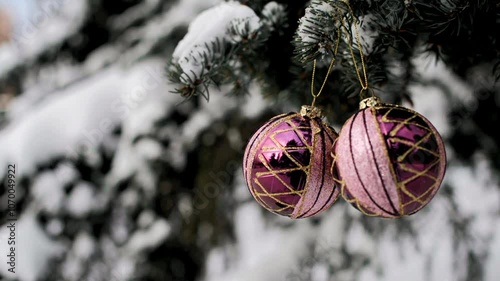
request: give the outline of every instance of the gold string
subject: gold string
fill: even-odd
[[[358,66],[357,61],[355,57],[352,41],[350,36],[347,37],[351,55],[356,73],[359,81],[362,88],[360,92],[360,96],[361,94],[368,89],[368,83],[367,72],[362,48],[360,35],[357,24],[357,20],[351,7],[348,0],[342,0],[347,6],[353,18],[354,22],[354,29],[356,38],[359,48],[360,57],[363,77],[361,76],[361,72]],[[345,27],[346,22],[342,16],[342,25],[348,35],[349,33],[346,26]],[[372,94],[373,96],[373,91]]]
[[[316,59],[314,59],[313,64],[312,79],[311,84],[311,94],[313,98],[312,102],[311,107],[314,107],[317,98],[322,92],[326,84],[327,80],[334,65],[339,47],[340,41],[341,31],[342,30],[338,29],[337,34],[337,39],[334,51],[333,57],[330,63],[327,73],[320,89],[315,95],[314,90],[314,83],[316,71],[316,63],[317,63]]]

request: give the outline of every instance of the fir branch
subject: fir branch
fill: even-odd
[[[283,35],[283,30],[289,27],[287,14],[286,7],[277,3],[273,1],[264,6],[261,15],[262,23],[268,26],[268,30],[271,32],[278,31],[278,35]]]
[[[361,29],[361,24],[355,15],[352,14],[351,10],[344,1],[315,1],[307,8],[305,16],[301,19],[297,33],[294,39],[296,55],[299,63],[307,63],[321,56],[324,61],[325,57],[333,57],[338,31],[340,30],[341,42],[337,56],[336,54],[337,64],[336,69],[339,73],[339,77],[342,82],[340,84],[336,83],[336,87],[343,90],[340,92],[351,97],[359,94],[362,87],[359,75],[364,76],[363,67],[361,63],[361,55],[363,54],[369,87],[373,89],[379,84],[387,82],[387,68],[385,56],[388,50],[387,45],[372,44],[366,43],[374,47],[360,46],[358,34],[353,30],[353,26],[358,25],[357,29]],[[370,50],[370,56],[364,55],[359,49]],[[370,24],[373,20],[366,17],[362,18]],[[355,65],[353,59],[357,60]],[[376,34],[376,39],[380,37]]]
[[[208,89],[212,86],[218,86],[231,77],[226,74],[232,72],[227,70],[230,66],[230,60],[234,55],[238,47],[238,46],[230,44],[224,40],[217,38],[216,40],[209,43],[205,43],[205,47],[203,52],[197,54],[197,56],[191,56],[191,59],[197,60],[201,67],[202,70],[200,74],[194,73],[192,70],[191,73],[185,73],[179,63],[172,61],[167,68],[167,75],[171,83],[182,85],[170,92],[181,95],[182,97],[189,98],[199,95],[203,96],[207,100],[209,100],[209,94]],[[226,75],[219,75],[224,72]]]
[[[263,64],[256,64],[261,55],[260,51],[271,35],[273,31],[279,31],[280,25],[286,21],[286,16],[284,6],[272,3],[265,6],[257,30],[250,18],[245,18],[233,20],[228,27],[225,36],[205,44],[205,48],[198,48],[203,51],[182,59],[192,59],[197,66],[201,69],[200,73],[185,73],[179,62],[172,59],[167,69],[169,80],[178,86],[173,92],[187,98],[200,95],[209,101],[209,89],[213,86],[218,87],[223,84],[233,84],[232,94],[239,94],[246,93],[250,83],[263,72]]]
[[[471,18],[472,14],[468,10],[472,7],[468,1],[458,0],[445,0],[441,1],[419,1],[415,3],[415,5],[421,15],[425,15],[423,19],[423,24],[426,31],[435,35],[444,34],[444,33],[448,36],[459,36],[463,29],[462,25],[469,25],[474,20]]]
[[[294,37],[295,53],[296,58],[299,62],[304,63],[310,62],[319,57],[334,53],[336,43],[339,29],[343,21],[353,22],[348,12],[348,8],[343,1],[313,0],[309,7],[306,8],[305,15],[300,20],[298,29]]]
[[[374,56],[370,56],[365,59],[366,65],[366,69],[368,81],[369,89],[373,90],[378,88],[380,84],[387,81],[387,74],[386,61],[381,57]],[[342,59],[341,62],[342,66],[341,79],[344,85],[344,94],[350,97],[354,97],[360,93],[362,88],[356,70],[353,65],[350,55]]]
[[[406,53],[414,47],[418,32],[417,24],[420,16],[413,2],[403,3],[398,0],[393,0],[389,1],[385,1],[379,5],[376,6],[371,13],[374,20],[372,20],[372,24],[379,34],[374,45],[375,45],[379,52],[386,51],[391,47],[395,49],[399,52]]]

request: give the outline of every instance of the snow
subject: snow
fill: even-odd
[[[382,268],[383,277],[377,280],[401,280],[414,281],[425,280],[426,269],[424,271],[426,263],[424,255],[414,254],[408,251],[401,252],[408,245],[397,243],[401,245],[396,246],[394,240],[390,239],[384,239],[378,244],[379,251],[378,258],[378,262]],[[390,236],[396,235],[394,234]]]
[[[84,263],[90,260],[95,252],[97,246],[96,242],[93,237],[86,232],[81,230],[77,235],[71,248],[69,251],[69,259],[66,260],[62,267],[63,269],[63,275],[65,278],[73,280],[81,278],[81,277],[85,270]]]
[[[124,83],[131,88],[133,94],[121,102],[120,108],[127,113],[127,118],[123,121],[122,128],[123,132],[119,142],[115,156],[113,160],[112,169],[108,178],[110,186],[122,180],[137,171],[136,177],[140,182],[142,187],[150,195],[155,189],[155,181],[156,175],[152,174],[145,161],[156,155],[163,153],[163,151],[159,144],[153,141],[141,140],[138,144],[143,150],[137,148],[134,142],[136,137],[153,133],[152,125],[158,120],[169,114],[182,99],[178,96],[170,94],[164,94],[169,92],[169,86],[164,80],[164,85],[155,79],[151,79],[154,83],[150,84],[143,82],[142,86],[132,86],[134,80]],[[135,72],[136,78],[153,77],[160,80],[162,72],[154,72]],[[157,60],[153,65],[146,67],[152,69],[161,69],[161,65]]]
[[[151,59],[127,69],[115,66],[87,79],[59,91],[46,98],[32,112],[21,115],[13,115],[10,123],[0,134],[0,164],[13,163],[18,163],[24,168],[19,170],[18,177],[32,173],[39,164],[46,162],[55,157],[74,157],[80,153],[85,154],[90,153],[110,135],[113,128],[125,119],[132,112],[139,108],[142,102],[153,96],[163,96],[175,102],[177,97],[163,94],[167,91],[163,75],[161,60]],[[150,109],[137,111],[146,117],[164,109],[159,102],[157,111]],[[23,103],[22,95],[16,102]],[[138,120],[138,128],[142,121]]]
[[[230,86],[224,86],[215,94],[211,96],[211,101],[209,102],[201,101],[201,109],[191,115],[188,120],[184,125],[181,133],[183,142],[193,148],[198,143],[197,140],[198,133],[213,125],[217,120],[221,119],[230,111],[236,108],[237,104],[236,100],[228,96],[230,90]],[[212,89],[212,92],[218,90]],[[204,99],[201,96],[200,99]]]
[[[497,218],[495,222],[490,226],[493,226],[495,235],[492,238],[490,249],[490,256],[485,266],[485,280],[492,281],[497,280],[500,275],[500,267],[498,266],[500,263],[500,219]]]
[[[455,188],[455,198],[457,201],[461,208],[461,212],[466,216],[473,216],[480,220],[486,216],[490,216],[495,215],[495,211],[500,211],[500,198],[492,196],[487,198],[483,195],[495,190],[494,175],[489,165],[488,161],[484,155],[477,154],[475,157],[475,164],[472,168],[458,163],[448,169],[447,182]],[[477,204],[477,202],[481,202],[481,204]]]
[[[368,256],[373,256],[376,250],[374,238],[371,234],[367,232],[365,228],[360,224],[356,224],[351,227],[346,235],[346,246],[350,253],[363,255]]]
[[[153,225],[146,229],[136,231],[129,240],[125,246],[126,250],[129,255],[134,255],[144,250],[152,249],[160,245],[168,236],[170,232],[171,227],[166,220],[162,219],[157,219],[153,224]]]
[[[125,37],[127,41],[132,42],[140,41],[138,45],[130,49],[126,53],[118,54],[124,59],[129,62],[134,62],[148,54],[162,39],[166,37],[176,29],[174,27],[186,25],[196,17],[201,10],[208,8],[222,1],[220,0],[209,0],[205,1],[193,0],[185,0],[179,1],[174,6],[166,12],[159,15],[149,20],[146,25],[135,28],[131,28],[125,31]]]
[[[265,109],[269,107],[269,101],[264,98],[260,91],[260,86],[256,83],[252,83],[248,89],[249,95],[245,95],[245,102],[242,104],[241,109],[243,116],[248,117],[246,118],[252,119],[258,117]]]
[[[153,211],[149,210],[144,210],[140,215],[138,219],[138,226],[142,228],[146,228],[150,226],[154,221],[155,219],[155,215]]]
[[[23,281],[36,281],[45,272],[49,269],[47,266],[50,259],[55,258],[63,252],[64,247],[62,243],[50,239],[44,232],[36,220],[36,210],[30,208],[20,217],[16,223],[16,256],[16,277]],[[0,251],[2,254],[0,260],[0,273],[4,276],[13,276],[7,271],[8,267],[4,253],[8,252],[6,247],[8,246],[5,239],[8,235],[9,230],[5,224],[0,227]]]
[[[439,81],[444,83],[449,89],[449,93],[454,97],[465,103],[471,103],[475,96],[470,94],[474,91],[467,82],[461,79],[448,68],[446,66],[442,61],[436,60],[435,55],[423,52],[422,52],[413,59],[417,71],[424,81]]]
[[[403,106],[415,110],[430,121],[438,131],[442,138],[447,138],[452,133],[452,129],[450,126],[449,113],[447,109],[448,101],[444,93],[435,87],[419,85],[411,85],[408,89],[412,96],[413,106],[405,102]]]
[[[115,30],[120,29],[128,28],[136,21],[151,13],[155,8],[156,10],[161,2],[160,0],[145,0],[147,1],[140,2],[136,5],[130,8],[120,15],[114,17],[110,19],[110,24]]]
[[[66,202],[66,208],[70,215],[76,218],[86,217],[93,209],[93,203],[95,199],[94,191],[95,187],[87,183],[79,182],[73,189],[71,193],[70,193]]]
[[[297,34],[302,42],[307,43],[319,43],[316,36],[311,36],[310,30],[322,30],[326,33],[328,33],[328,30],[326,30],[322,27],[316,26],[311,19],[315,17],[316,11],[321,11],[324,13],[334,13],[334,9],[332,5],[325,1],[316,0],[311,2],[311,4],[307,7],[305,11],[305,15],[299,20],[299,26],[297,32]]]
[[[366,15],[355,20],[358,20],[351,26],[351,30],[358,31],[359,37],[360,42],[354,41],[355,45],[359,45],[362,46],[364,55],[367,56],[373,51],[375,40],[379,34],[377,31],[372,29],[372,21],[374,21],[374,17],[370,15]],[[357,41],[357,35],[355,38]]]
[[[33,176],[35,180],[30,188],[33,192],[33,200],[39,209],[54,214],[65,207],[71,219],[84,217],[90,213],[101,209],[114,199],[126,208],[136,208],[145,193],[150,199],[156,192],[156,176],[145,162],[159,158],[165,152],[159,143],[145,137],[135,142],[137,137],[154,133],[153,124],[166,116],[180,104],[183,98],[168,93],[172,88],[165,79],[164,58],[151,57],[137,61],[143,52],[147,52],[160,39],[159,29],[165,37],[179,24],[188,23],[203,8],[217,1],[181,1],[170,10],[148,23],[145,27],[131,28],[128,35],[135,31],[148,31],[140,34],[140,43],[125,54],[120,54],[120,49],[103,47],[95,51],[81,67],[75,67],[64,61],[57,66],[45,70],[40,77],[28,77],[26,91],[15,99],[8,112],[8,125],[0,133],[0,164],[15,163],[23,168],[16,173],[18,178]],[[113,222],[114,234],[119,241],[128,241],[123,247],[117,248],[103,241],[92,241],[86,233],[79,233],[72,245],[62,267],[62,275],[69,280],[77,280],[87,272],[90,279],[101,278],[103,273],[113,267],[112,274],[123,279],[132,276],[138,258],[148,249],[154,249],[166,239],[171,231],[171,225],[165,220],[143,213],[139,219],[139,229],[130,233],[124,222],[119,219]],[[106,177],[106,185],[96,186],[79,180],[79,176],[71,162],[78,153],[94,159],[93,166],[100,161],[96,150],[97,146],[105,146],[115,151],[111,172]],[[52,47],[52,40],[56,41],[71,33],[78,24],[79,17],[75,17],[71,25],[58,23],[61,30],[47,26],[60,19],[47,18],[42,26],[54,34],[44,34],[47,40],[39,40],[39,50],[29,44],[31,37],[26,37],[22,51],[25,57],[20,56],[17,50],[7,48],[0,52],[0,56],[13,58],[12,65],[36,57],[37,53]],[[34,276],[42,276],[41,272],[49,258],[64,251],[59,242],[46,242],[44,232],[25,230],[34,237],[20,237],[26,246],[29,240],[37,241],[39,248],[49,247],[40,254],[32,253],[40,262],[29,263],[21,259],[24,274],[18,276],[21,281],[34,280]],[[112,187],[134,174],[141,189],[128,189],[115,199]],[[58,235],[66,227],[60,219],[50,219],[45,230],[52,235]],[[106,254],[106,260],[88,264],[88,258],[98,245]],[[37,168],[55,159],[65,159],[55,169],[37,174]],[[169,158],[184,154],[185,143],[174,144],[167,149],[174,152]],[[118,126],[122,127],[122,136],[118,141],[111,136],[113,129]],[[223,117],[211,104],[206,111],[215,118]],[[86,9],[82,9],[83,1],[72,6],[84,13]],[[149,5],[136,13],[145,12],[155,4],[150,1]],[[66,196],[62,187],[72,186],[71,192]],[[8,72],[9,66],[3,63],[1,69]],[[38,210],[25,213],[33,217]],[[61,10],[62,20],[69,20]],[[121,257],[115,255],[120,252],[127,254]],[[161,22],[166,28],[158,28]],[[175,132],[180,132],[178,128],[172,127]],[[106,70],[101,69],[112,62]],[[2,274],[6,270],[2,263]]]
[[[161,156],[163,150],[161,144],[154,140],[148,139],[144,139],[139,141],[136,145],[136,149],[141,152],[143,159],[146,161],[157,159]]]
[[[89,149],[102,139],[104,132],[109,129],[110,125],[118,121],[118,116],[111,114],[110,105],[113,100],[118,98],[119,92],[113,89],[116,81],[120,78],[119,73],[109,71],[98,77],[94,77],[83,83],[90,87],[79,84],[55,94],[36,109],[20,120],[13,120],[5,130],[0,133],[4,136],[0,141],[2,149],[0,151],[1,159],[6,162],[18,163],[24,167],[20,172],[19,176],[33,171],[38,163],[50,160],[50,158],[60,156],[69,156],[79,150],[79,145],[83,145],[84,149]],[[92,116],[86,113],[92,109]],[[6,149],[10,146],[14,149]],[[71,124],[71,126],[64,125]]]
[[[53,171],[54,173],[59,182],[59,185],[65,185],[76,180],[78,176],[78,173],[73,165],[69,163],[60,163]]]
[[[26,61],[32,61],[40,54],[45,51],[55,48],[65,39],[71,35],[82,25],[86,15],[87,7],[87,1],[49,0],[51,1],[39,1],[39,5],[21,24],[16,27],[13,39],[13,41],[0,47],[0,60],[2,63],[0,66],[0,77],[17,66]]]
[[[226,270],[226,266],[228,253],[225,253],[223,248],[221,248],[217,247],[213,249],[208,253],[208,257],[206,259],[206,276],[209,276],[208,277],[221,275]]]
[[[328,50],[324,46],[330,45],[334,42],[327,42],[327,40],[332,38],[336,41],[336,35],[340,27],[341,39],[346,43],[356,46],[361,45],[364,55],[368,55],[372,52],[374,43],[378,33],[370,28],[373,20],[373,16],[367,15],[355,19],[356,21],[349,27],[352,34],[352,38],[348,38],[348,34],[343,26],[347,26],[337,19],[345,16],[345,14],[339,15],[339,13],[345,13],[346,11],[337,10],[333,1],[315,0],[306,8],[304,16],[299,21],[299,25],[296,34],[300,42],[310,46],[317,47],[321,54],[327,54]],[[322,14],[332,21],[335,21],[335,28],[328,29],[324,26],[320,26],[318,22],[313,20],[318,14]],[[345,55],[349,57],[352,55],[346,52]],[[359,38],[360,42],[357,41]]]
[[[217,54],[210,53],[207,47],[218,40],[225,41],[238,41],[239,39],[235,37],[230,37],[229,28],[233,27],[241,32],[248,26],[250,33],[257,31],[260,27],[260,20],[253,10],[247,6],[243,5],[238,2],[231,1],[229,2],[224,2],[201,13],[190,23],[188,32],[182,40],[177,45],[173,53],[173,59],[179,63],[185,75],[181,77],[186,84],[190,81],[194,81],[207,71],[201,61],[203,60],[204,54],[209,55],[210,59],[216,58],[211,56],[217,56]]]
[[[78,235],[75,239],[73,246],[74,255],[81,259],[89,259],[93,253],[95,249],[95,242],[93,238],[89,234],[85,232],[82,232],[78,234]]]
[[[270,28],[271,32],[274,28],[274,25],[280,22],[281,19],[285,19],[287,16],[286,11],[286,7],[283,5],[273,1],[271,1],[265,5],[262,11],[263,21],[263,23],[267,25]]]
[[[205,280],[209,281],[214,280],[226,281],[234,280],[247,281],[260,280],[260,281],[283,280],[284,274],[297,266],[299,262],[298,256],[290,253],[301,253],[307,251],[307,242],[313,234],[310,230],[310,224],[306,221],[298,222],[288,230],[282,229],[275,225],[265,223],[263,216],[262,209],[257,205],[252,202],[239,207],[235,215],[235,233],[238,244],[234,246],[236,247],[239,255],[227,259],[226,271],[220,275],[215,271],[209,272],[213,276],[207,276]],[[206,263],[213,264],[221,264],[220,255],[211,255]]]
[[[63,230],[63,223],[58,219],[50,219],[47,224],[45,229],[49,235],[56,236],[61,234]]]
[[[317,264],[312,268],[311,281],[328,281],[329,275],[328,265],[326,264]]]
[[[53,214],[59,212],[63,206],[63,204],[65,197],[64,191],[61,188],[64,184],[60,182],[54,173],[50,172],[42,173],[38,176],[33,184],[32,189],[34,200],[39,202],[41,209],[48,212],[49,214]]]

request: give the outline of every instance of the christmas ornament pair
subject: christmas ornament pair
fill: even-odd
[[[245,151],[243,167],[245,179],[251,193],[258,203],[271,212],[293,218],[304,218],[313,216],[327,210],[341,196],[365,215],[396,218],[416,213],[429,203],[439,189],[445,173],[446,165],[445,147],[441,137],[435,128],[425,117],[414,111],[401,106],[381,103],[379,99],[373,96],[360,102],[360,110],[345,122],[339,134],[325,122],[320,112],[314,105],[325,84],[316,95],[311,91],[313,98],[312,106],[304,106],[300,113],[290,113],[276,116],[263,125],[253,136],[248,143]],[[354,14],[347,0],[341,0],[345,8],[338,7],[335,13],[338,27],[336,42],[327,77],[334,64],[339,47],[342,33],[349,35],[347,13],[354,19]],[[346,40],[362,90],[360,95],[368,90],[368,79],[362,47],[358,49],[361,69],[359,69],[351,37],[347,35]],[[352,21],[358,46],[362,46],[356,21]],[[314,59],[311,89],[313,89],[316,64]]]
[[[446,164],[445,146],[440,135],[431,123],[419,113],[401,106],[381,103],[377,97],[364,99],[360,104],[360,110],[345,122],[339,134],[325,122],[318,109],[312,106],[304,106],[300,113],[293,112],[276,116],[263,125],[248,142],[244,156],[243,171],[249,190],[257,202],[269,211],[295,219],[314,216],[330,208],[340,196],[365,215],[393,218],[414,214],[428,204],[438,190],[445,174]]]

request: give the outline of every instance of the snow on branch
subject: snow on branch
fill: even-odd
[[[208,100],[208,86],[238,81],[238,76],[243,75],[241,57],[249,56],[249,53],[253,52],[266,41],[274,27],[281,22],[278,18],[284,15],[282,6],[273,2],[265,6],[262,19],[249,7],[238,2],[231,1],[222,3],[201,13],[189,26],[187,34],[178,44],[173,53],[171,62],[167,70],[171,81],[182,86],[174,91],[185,97],[201,94]]]
[[[243,30],[248,22],[249,32],[255,32],[260,28],[259,19],[253,10],[248,7],[236,2],[226,2],[203,12],[190,24],[188,32],[184,38],[178,44],[173,54],[173,58],[178,62],[187,77],[180,78],[185,82],[189,80],[194,80],[203,74],[205,70],[202,64],[204,54],[210,53],[210,44],[218,39],[229,39],[228,28],[234,25],[236,29]]]
[[[296,58],[303,63],[309,62],[315,59],[319,56],[323,56],[333,53],[334,47],[337,40],[338,30],[343,23],[342,20],[349,20],[349,9],[345,3],[339,0],[335,1],[327,0],[313,0],[310,5],[306,9],[305,14],[299,21],[299,26],[295,35],[294,41]]]
[[[281,27],[285,26],[286,27],[288,25],[287,20],[287,13],[285,7],[286,6],[281,5],[276,2],[273,1],[266,4],[262,12],[262,21],[264,25],[265,23],[272,32],[276,27],[281,26]]]

